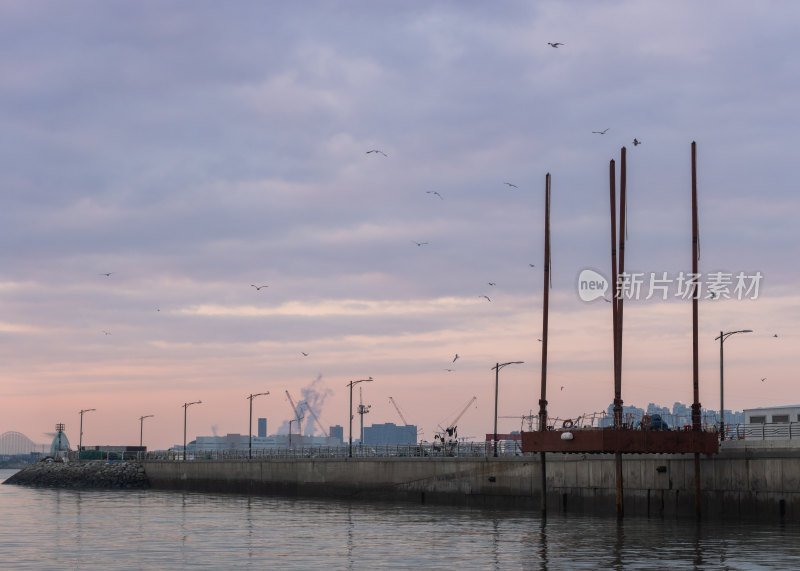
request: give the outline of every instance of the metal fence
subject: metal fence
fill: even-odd
[[[352,446],[352,457],[362,458],[385,457],[414,457],[418,458],[429,457],[485,457],[493,454],[492,442],[460,442],[458,443],[406,445],[370,446]],[[252,460],[307,458],[344,458],[350,455],[349,447],[322,447],[287,447],[252,450]],[[198,451],[188,450],[185,455],[185,460],[194,461],[247,460],[251,457],[249,450],[228,450]],[[184,461],[184,453],[180,450],[138,453],[137,459],[152,461]],[[521,454],[518,441],[498,441],[498,455],[514,455]]]
[[[754,423],[731,425],[726,426],[726,438],[731,439],[760,440],[793,440],[800,439],[800,422],[788,422],[786,423]]]

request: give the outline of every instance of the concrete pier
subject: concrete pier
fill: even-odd
[[[541,497],[541,462],[538,454],[514,457],[442,458],[379,457],[375,458],[306,458],[259,460],[239,460],[147,461],[143,463],[150,485],[155,488],[262,494],[273,494],[453,504],[471,506],[505,506],[539,510]],[[754,517],[772,520],[800,521],[800,448],[790,441],[749,443],[725,442],[719,455],[701,458],[701,497],[703,517]],[[624,455],[623,470],[625,515],[694,516],[694,455],[650,455]],[[548,512],[591,512],[611,515],[615,513],[615,467],[613,454],[548,454],[546,459]]]

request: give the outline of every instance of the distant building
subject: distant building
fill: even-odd
[[[258,437],[263,438],[267,436],[267,418],[258,418],[257,433]]]
[[[412,444],[417,444],[417,427],[414,425],[398,426],[392,423],[387,423],[383,424],[374,424],[369,427],[364,427],[364,440],[363,444],[369,446],[396,445]]]
[[[777,440],[800,439],[800,405],[789,405],[776,407],[767,407],[744,410],[745,421],[743,437],[747,440]]]
[[[339,425],[329,427],[330,445],[333,446],[342,446],[344,443],[344,434],[343,427]]]

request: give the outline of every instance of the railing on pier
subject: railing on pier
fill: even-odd
[[[485,457],[493,454],[491,442],[461,442],[441,445],[431,444],[370,446],[353,446],[352,453],[353,458],[398,457],[434,458],[449,457]],[[252,460],[311,458],[345,458],[349,456],[349,447],[320,447],[265,448],[252,451]],[[249,450],[234,450],[187,451],[185,459],[191,461],[250,460]],[[182,461],[184,454],[180,449],[167,451],[139,453],[138,460],[159,461]],[[500,441],[499,454],[512,456],[520,454],[518,441]]]

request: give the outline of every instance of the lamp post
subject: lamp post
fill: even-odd
[[[251,394],[247,397],[250,402],[249,411],[250,409],[249,422],[249,452],[248,456],[251,460],[252,456],[252,403],[254,398],[258,396],[269,395],[269,391],[265,391],[267,392],[255,394]]]
[[[203,401],[196,401],[192,402],[188,402],[183,404],[184,412],[184,430],[183,447],[183,451],[182,460],[185,461],[187,456],[187,445],[186,441],[187,423],[187,410],[189,406],[196,404],[201,404]]]
[[[498,435],[497,430],[498,408],[499,375],[499,370],[508,365],[525,363],[521,361],[515,362],[498,363],[491,369],[494,369],[496,373],[495,382],[495,396],[494,421],[493,456],[498,458]]]
[[[153,417],[155,415],[145,415],[147,416],[142,416],[139,418],[140,422],[140,447],[142,447],[143,443],[143,420],[147,418]]]
[[[743,333],[749,333],[753,330],[746,329],[744,330],[739,330],[727,332],[721,331],[719,337],[714,339],[720,341],[720,439],[724,441],[725,435],[724,410],[724,389],[723,358],[723,344],[726,339],[734,334]]]
[[[82,429],[83,421],[83,417],[84,413],[97,410],[93,408],[94,409],[88,409],[80,410],[79,415],[80,413],[80,423],[79,436],[78,457],[78,461],[80,461],[80,456],[82,448],[82,436],[83,432]]]
[[[352,457],[352,430],[353,410],[352,406],[353,386],[359,383],[364,382],[369,382],[373,381],[372,377],[368,377],[370,378],[351,381],[347,385],[350,389],[350,399],[349,422],[349,457]]]

